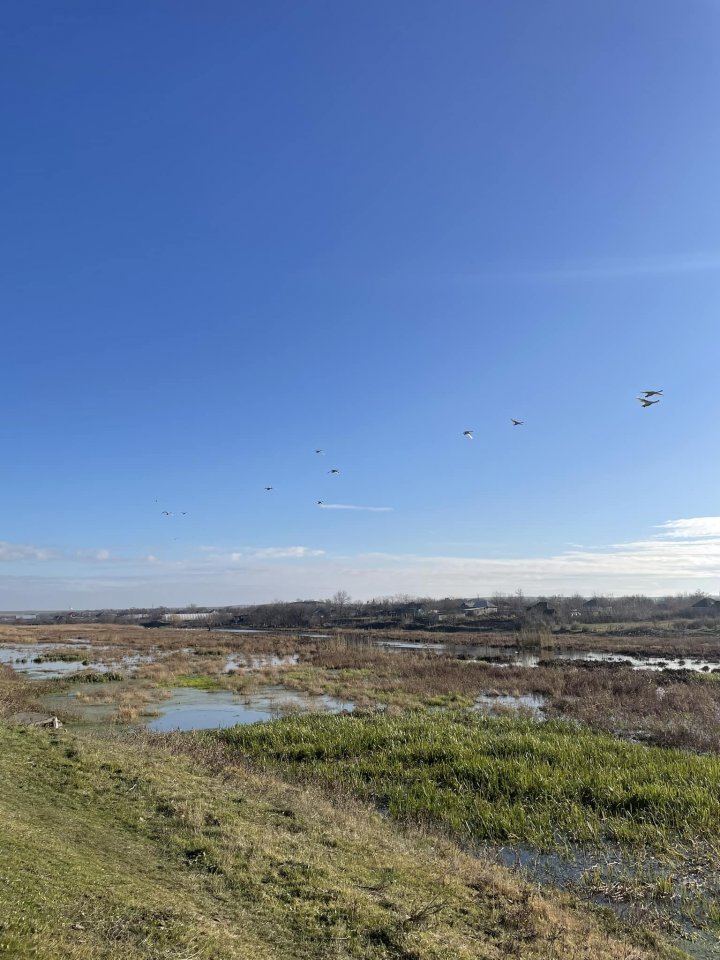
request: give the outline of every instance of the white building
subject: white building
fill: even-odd
[[[463,611],[466,615],[477,616],[487,615],[497,613],[498,607],[490,601],[483,599],[477,599],[463,603]]]
[[[201,621],[206,620],[212,616],[217,615],[218,611],[213,611],[209,612],[177,612],[164,614],[163,619],[168,622]]]

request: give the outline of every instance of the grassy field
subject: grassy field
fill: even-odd
[[[392,823],[349,802],[334,806],[316,791],[285,784],[270,774],[229,767],[227,756],[214,757],[211,745],[173,739],[116,738],[91,740],[0,725],[0,816],[3,828],[0,850],[0,955],[18,960],[286,960],[355,960],[499,960],[510,957],[544,960],[648,960],[681,956],[648,934],[623,932],[610,918],[594,916],[560,895],[542,895],[499,868],[479,862],[446,840],[400,832]]]
[[[305,774],[317,781],[344,787],[361,798],[376,801],[395,817],[425,820],[441,824],[463,839],[523,843],[545,850],[561,842],[590,843],[610,841],[663,851],[678,842],[714,844],[720,840],[720,758],[631,744],[556,721],[542,725],[526,720],[503,718],[469,718],[420,711],[400,716],[371,715],[360,717],[311,715],[286,718],[270,725],[238,727],[213,734],[251,758]]]

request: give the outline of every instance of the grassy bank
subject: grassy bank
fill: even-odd
[[[301,790],[267,775],[227,767],[213,769],[212,745],[177,740],[119,739],[88,741],[62,735],[0,725],[0,816],[4,828],[0,850],[0,955],[19,960],[37,956],[43,960],[281,960],[303,958],[430,960],[518,957],[541,960],[564,957],[586,960],[648,960],[680,955],[636,931],[634,946],[608,919],[592,917],[560,895],[542,896],[496,867],[479,864],[448,842],[405,836],[378,816],[345,802],[340,810],[313,790]]]

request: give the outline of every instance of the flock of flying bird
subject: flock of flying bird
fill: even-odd
[[[641,395],[636,398],[641,404],[643,408],[647,408],[658,403],[663,396],[663,390],[648,390],[641,391]],[[465,430],[462,436],[470,440],[474,440],[474,430]],[[513,427],[524,426],[524,421],[511,418],[510,422]],[[335,476],[339,475],[341,471],[337,468],[331,468],[328,473]],[[168,517],[174,516],[173,512],[167,510],[163,510],[162,515]],[[315,452],[316,455],[324,455],[324,450],[316,447]],[[265,492],[270,492],[274,490],[273,486],[269,485],[264,487]],[[315,503],[319,506],[324,506],[324,501],[318,499]],[[181,511],[180,516],[187,516],[187,511]]]
[[[647,391],[642,391],[640,396],[636,398],[641,404],[645,408],[653,405],[659,403],[663,395],[663,390],[651,390]],[[656,397],[659,399],[652,400],[651,397]]]

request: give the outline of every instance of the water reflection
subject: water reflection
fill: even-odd
[[[475,698],[475,708],[490,714],[496,714],[508,709],[529,712],[536,719],[544,719],[545,697],[539,694],[509,695],[499,695],[481,694]]]
[[[152,731],[183,731],[221,728],[270,720],[286,712],[306,712],[310,710],[338,713],[344,711],[352,711],[353,705],[328,696],[308,697],[280,687],[266,688],[261,692],[241,698],[229,691],[211,691],[183,688],[173,688],[172,697],[155,706],[160,715],[150,720],[145,726]]]

